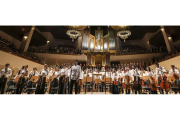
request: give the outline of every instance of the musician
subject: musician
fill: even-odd
[[[74,64],[76,64],[71,67],[70,76],[69,80],[71,84],[70,90],[70,94],[72,94],[73,88],[74,83],[75,85],[75,94],[77,94],[77,89],[79,78],[80,78],[81,70],[80,66],[78,64],[78,60],[76,60],[75,59]]]
[[[83,71],[86,70],[86,65],[84,63],[84,66],[82,68]]]
[[[29,76],[30,79],[32,76],[39,76],[39,74],[36,67],[33,67],[33,70],[29,73],[28,77]]]
[[[101,70],[102,66],[101,68],[101,64],[99,64],[98,68],[96,69]]]
[[[164,67],[158,65],[160,64],[156,63],[155,65],[156,69],[155,68],[156,73],[155,71],[156,77],[157,79],[158,77],[158,84],[162,83],[161,82],[161,80],[159,76],[161,76],[161,78],[163,78],[163,74],[166,73],[166,69],[165,71]],[[160,88],[160,94],[164,94],[163,89]],[[166,95],[168,93],[167,89],[166,91]]]
[[[113,68],[112,71],[111,76],[113,84],[112,89],[112,94],[118,94],[118,86],[117,79],[117,75],[115,71],[115,68]]]
[[[123,94],[124,92],[123,87],[122,86],[122,81],[123,83],[122,78],[123,80],[122,75],[120,68],[119,70],[118,68],[117,75],[117,79],[122,92]]]
[[[56,66],[55,69],[55,70],[52,75],[53,77],[54,75],[54,78],[52,82],[50,84],[49,94],[53,93],[52,92],[51,88],[54,87],[58,87],[58,82],[60,74],[59,67],[60,66]]]
[[[122,77],[126,77],[130,76],[129,69],[128,67],[125,67],[124,71],[122,71]],[[130,94],[130,88],[128,91],[126,88],[126,94]],[[123,84],[125,82],[124,78],[123,80]]]
[[[81,90],[81,86],[82,80],[84,77],[84,72],[82,68],[80,75],[79,81],[77,82],[79,82],[78,85],[78,94],[80,94]]]
[[[25,81],[25,79],[28,75],[28,68],[27,70],[28,66],[29,65],[27,65],[23,66],[19,71],[19,74],[18,75],[20,76],[17,84],[16,94],[21,94],[22,92]]]
[[[65,87],[66,83],[66,79],[64,78],[66,78],[65,74],[67,69],[66,66],[66,64],[63,64],[63,68],[61,69],[60,70],[59,84],[59,87],[58,94],[64,94],[66,90],[66,85]],[[81,67],[80,65],[79,67]]]
[[[143,77],[141,76],[140,72],[137,67],[134,69],[134,66],[132,66],[132,70],[130,71],[130,75],[131,76],[134,84],[134,85],[136,84],[136,86],[133,86],[135,91],[135,94],[137,94],[137,92],[140,94],[142,93],[141,85],[140,85],[140,78]],[[136,78],[136,81],[135,81]],[[136,82],[136,83],[135,83]]]
[[[101,79],[102,83],[101,81],[101,90],[99,91],[103,92],[103,87],[105,84],[104,79],[105,81],[105,76],[106,72],[104,71],[106,71],[104,67],[102,67],[101,71],[102,75],[100,79]],[[107,77],[107,76],[106,75],[106,77]]]
[[[47,77],[49,73],[48,66],[47,64],[44,64],[44,70],[43,68],[40,72],[40,76],[39,74],[40,77],[36,83],[37,83],[36,91],[35,94],[44,94],[45,91],[43,90],[45,89],[46,77]]]
[[[89,69],[90,69],[90,67],[89,62],[86,68]]]
[[[68,65],[67,69],[65,73],[66,79],[66,83],[65,87],[67,84],[68,88],[68,94],[70,94],[70,85],[69,80],[71,68],[71,65]],[[66,95],[66,90],[65,93]]]
[[[151,67],[146,67],[147,72],[146,70],[143,74],[143,76],[149,76],[151,79],[153,77],[153,73],[150,68]],[[144,84],[149,86],[150,84],[150,80],[149,79],[145,82],[144,83]],[[152,95],[153,94],[157,94],[157,90],[155,91],[151,90]]]
[[[138,69],[140,68],[139,63],[137,63],[136,66]]]
[[[116,63],[115,67],[115,71],[117,71],[118,67]]]
[[[151,71],[150,67],[148,67],[145,69],[148,70],[143,73],[143,76],[147,76],[152,77],[153,76],[153,72]],[[147,80],[145,84],[150,85],[150,80]]]
[[[171,69],[169,70],[169,74],[172,76],[174,76],[176,80],[175,79],[175,83],[177,86],[179,82],[180,85],[179,81],[180,81],[179,72],[175,67],[174,65],[171,65]],[[175,89],[175,94],[177,94],[177,91]],[[173,85],[171,84],[170,82],[171,86]],[[178,79],[179,76],[179,80]],[[180,92],[180,91],[179,90],[179,92]]]
[[[9,67],[10,65],[8,62],[6,65],[5,63],[5,68],[1,70],[0,75],[1,76],[0,81],[0,88],[1,94],[4,94],[4,91],[7,80],[8,77],[12,75],[12,71]]]

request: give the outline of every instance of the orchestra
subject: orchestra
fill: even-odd
[[[173,91],[175,94],[180,93],[180,80],[179,76],[180,72],[174,65],[171,65],[171,69],[167,71],[163,66],[160,66],[157,62],[155,65],[155,71],[149,67],[143,67],[140,65],[132,63],[130,64],[120,64],[116,65],[112,64],[112,66],[108,65],[102,66],[100,64],[94,67],[94,66],[87,64],[87,67],[85,64],[82,66],[78,65],[78,60],[74,60],[74,64],[62,64],[60,67],[58,63],[54,69],[45,64],[43,69],[39,72],[35,66],[32,71],[28,72],[28,65],[25,65],[19,70],[14,78],[14,83],[16,87],[15,94],[24,94],[29,86],[28,85],[29,81],[33,83],[32,87],[36,88],[34,92],[36,94],[73,94],[73,91],[75,91],[75,94],[82,94],[82,92],[100,92],[104,93],[105,91],[114,94],[141,94],[145,93],[146,89],[148,89],[150,94],[164,94],[164,93],[168,94]],[[1,70],[0,77],[0,88],[1,94],[4,94],[5,88],[5,84],[7,84],[7,79],[12,75],[12,71],[9,67],[11,65],[7,63],[4,69]],[[33,76],[37,76],[37,80],[32,80]],[[27,91],[27,95],[31,93]],[[85,90],[88,89],[88,91]]]

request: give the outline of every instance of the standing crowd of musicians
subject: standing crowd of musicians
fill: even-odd
[[[15,80],[18,76],[18,80],[16,84],[17,90],[16,88],[15,94],[20,94],[22,93],[26,83],[30,81],[32,76],[38,76],[38,80],[34,82],[34,85],[36,89],[34,94],[45,94],[46,90],[46,85],[47,79],[51,76],[53,76],[53,80],[50,82],[49,87],[49,93],[52,94],[53,89],[51,88],[57,87],[57,92],[54,93],[63,94],[72,94],[73,92],[73,88],[75,88],[75,94],[77,94],[81,92],[81,88],[86,89],[87,89],[87,81],[85,85],[81,85],[82,81],[85,77],[94,77],[94,79],[99,79],[101,80],[100,89],[101,92],[104,92],[104,87],[106,90],[106,86],[105,80],[106,78],[110,78],[112,82],[111,88],[110,90],[113,94],[117,94],[124,93],[129,94],[133,93],[137,94],[142,94],[142,89],[143,85],[147,86],[147,87],[151,86],[153,88],[153,83],[152,79],[154,78],[158,81],[157,82],[154,89],[151,89],[151,94],[157,94],[157,89],[160,84],[163,80],[164,75],[166,75],[166,74],[179,76],[179,72],[175,67],[174,65],[171,65],[171,70],[170,68],[169,73],[167,73],[165,69],[157,63],[155,64],[156,68],[154,72],[152,71],[151,71],[150,67],[146,67],[144,63],[143,62],[143,66],[136,65],[134,64],[126,65],[126,66],[121,64],[114,66],[115,65],[109,66],[107,66],[107,65],[103,67],[99,64],[98,66],[92,66],[88,64],[86,67],[85,63],[83,66],[79,65],[78,64],[78,60],[75,60],[73,65],[67,64],[62,64],[64,65],[60,66],[57,64],[54,70],[51,68],[46,64],[45,64],[43,69],[39,72],[38,72],[36,67],[34,67],[32,71],[28,72],[28,65],[23,66],[18,72],[14,78]],[[5,68],[1,70],[0,77],[0,88],[1,94],[4,94],[5,85],[7,84],[7,78],[12,75],[12,70],[9,68],[10,64],[6,63]],[[88,83],[91,86],[95,85],[95,88],[99,87],[93,80],[92,81]],[[149,76],[149,79],[145,81],[142,86],[142,82],[143,76]],[[159,89],[160,94],[164,93],[162,88],[160,86]],[[177,77],[175,82],[179,85],[179,77]],[[168,93],[168,90],[165,89],[165,92]],[[95,74],[97,74],[97,73],[102,75],[99,76]],[[172,83],[167,83],[172,86]],[[176,89],[175,93],[179,92]]]

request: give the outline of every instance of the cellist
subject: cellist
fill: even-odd
[[[169,70],[169,74],[172,76],[174,76],[176,80],[175,79],[175,84],[178,85],[180,78],[180,76],[178,81],[179,72],[175,67],[174,65],[171,65],[171,69]],[[177,91],[175,91],[175,94],[177,94]]]
[[[160,64],[156,63],[155,65],[156,69],[155,68],[156,73],[155,71],[156,77],[158,80],[158,84],[160,84],[162,82],[160,78],[160,75],[162,79],[165,72],[166,74],[166,69],[165,71],[164,67],[158,65]],[[160,88],[160,94],[164,94],[163,89]],[[167,94],[167,91],[166,92]]]
[[[151,79],[153,77],[153,73],[150,68],[151,67],[148,67],[146,68],[147,72],[146,70],[144,74],[143,72],[143,76],[149,76]],[[152,90],[151,91],[152,94],[157,94],[157,89],[156,91]],[[150,80],[148,79],[145,84],[150,85]]]
[[[122,71],[122,77],[126,77],[126,78],[130,77],[130,75],[128,67],[125,67],[124,71]],[[126,89],[126,94],[130,94],[130,89]],[[124,78],[122,82],[124,83],[125,82]]]

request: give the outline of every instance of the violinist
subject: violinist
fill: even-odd
[[[12,75],[12,71],[9,67],[10,65],[8,62],[6,65],[5,63],[5,68],[1,70],[0,75],[0,88],[1,94],[4,94],[4,91],[7,80],[8,77]]]
[[[162,79],[165,72],[166,74],[166,69],[165,71],[164,67],[158,65],[160,64],[156,63],[155,65],[156,69],[155,68],[156,73],[155,71],[156,77],[158,80],[158,84],[162,83],[161,82],[160,75]],[[163,89],[160,88],[160,94],[164,94]],[[167,91],[166,92],[167,94]]]
[[[26,65],[24,66],[20,69],[18,73],[19,77],[19,79],[17,85],[16,94],[21,94],[22,92],[25,81],[25,77],[28,76],[28,68],[27,70],[28,66],[29,65]]]
[[[49,73],[48,66],[46,63],[44,66],[44,70],[43,68],[40,72],[40,76],[39,74],[40,77],[36,83],[37,83],[36,91],[35,94],[44,94],[45,91],[43,90],[45,89],[46,77],[47,77]]]

